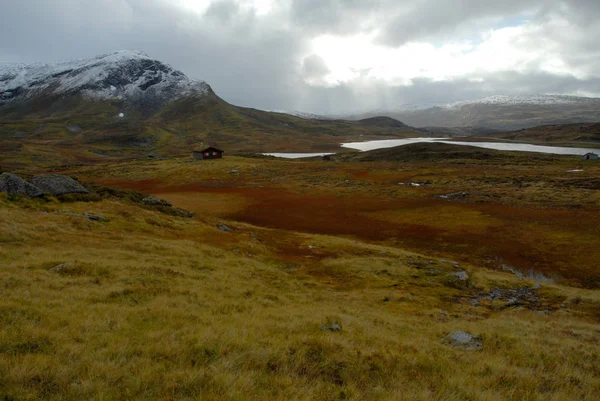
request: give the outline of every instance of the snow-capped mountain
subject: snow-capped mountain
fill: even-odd
[[[521,96],[497,95],[474,100],[460,101],[444,105],[441,107],[450,108],[459,108],[463,106],[479,104],[494,105],[503,105],[507,106],[520,105],[534,105],[543,106],[566,105],[572,105],[580,103],[600,103],[600,99],[596,98],[591,98],[571,96],[561,95],[543,95]]]
[[[202,95],[210,90],[209,85],[202,81],[190,80],[186,75],[159,61],[152,59],[142,52],[132,51],[121,51],[88,59],[69,60],[50,64],[42,63],[28,65],[9,63],[0,64],[0,105],[20,100],[26,101],[37,96],[49,96],[80,95],[85,98],[108,100],[117,99],[124,100],[150,96],[166,102],[190,95]]]
[[[600,122],[600,98],[592,98],[558,95],[510,96],[498,95],[480,99],[441,104],[424,107],[417,105],[410,107],[401,107],[386,111],[379,110],[352,116],[353,119],[362,119],[367,117],[383,115],[392,117],[412,126],[421,127],[483,127],[498,130],[512,130],[532,127],[547,124],[562,124],[596,122]]]

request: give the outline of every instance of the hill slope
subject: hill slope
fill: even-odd
[[[496,133],[489,136],[497,138],[531,142],[541,142],[545,143],[552,142],[575,142],[580,143],[585,142],[596,143],[600,143],[600,123],[581,123],[579,124],[551,125],[539,126],[506,133]]]
[[[506,131],[532,127],[547,124],[563,124],[600,121],[600,99],[568,96],[548,96],[541,95],[528,97],[495,96],[478,100],[458,102],[441,106],[382,111],[354,116],[358,119],[384,114],[401,121],[412,126],[421,127],[483,127]]]
[[[102,162],[149,156],[167,156],[188,152],[191,148],[209,145],[221,147],[229,153],[237,151],[328,151],[339,149],[339,142],[360,138],[403,137],[421,135],[418,131],[401,123],[374,125],[370,122],[335,120],[309,120],[280,113],[273,113],[230,105],[214,93],[207,83],[190,79],[182,73],[161,62],[150,58],[142,53],[123,51],[90,59],[31,65],[6,65],[0,68],[0,165],[19,167],[26,164],[47,165]]]

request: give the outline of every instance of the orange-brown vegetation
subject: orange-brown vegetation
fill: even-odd
[[[188,165],[176,162],[148,163],[146,168],[139,169],[135,164],[113,167],[104,172],[96,170],[88,179],[83,171],[82,178],[154,194],[198,213],[213,215],[265,227],[319,234],[349,236],[430,254],[455,258],[479,265],[497,268],[505,265],[527,272],[540,272],[568,283],[589,287],[600,287],[600,271],[594,261],[600,259],[600,234],[597,229],[600,196],[597,190],[599,167],[590,163],[584,172],[572,173],[566,171],[578,162],[575,157],[554,158],[540,160],[518,159],[516,164],[496,164],[487,160],[466,162],[461,159],[448,162],[434,161],[339,163],[230,158],[209,166],[196,163]],[[443,199],[438,196],[459,191],[469,192],[465,198]],[[426,182],[422,187],[411,187],[410,182]],[[178,167],[182,168],[180,178],[172,175]],[[228,174],[229,170],[240,168],[240,173]],[[114,178],[115,169],[119,169],[121,178]]]
[[[9,400],[350,400],[482,400],[595,400],[600,392],[599,318],[598,261],[598,165],[586,164],[583,172],[566,173],[576,162],[574,158],[483,160],[465,159],[393,162],[318,162],[227,157],[206,163],[183,160],[147,161],[85,167],[68,170],[97,191],[88,197],[36,200],[0,196],[0,399]],[[160,196],[197,213],[193,218],[168,214],[162,209],[139,205],[140,194],[98,187],[99,183]],[[447,346],[440,339],[457,329],[480,337],[482,348],[471,352]],[[520,278],[501,267],[534,270],[557,280]],[[83,212],[102,214],[108,221],[90,221]],[[438,196],[460,191],[468,195],[443,200]],[[453,279],[462,271],[469,274],[464,283]]]

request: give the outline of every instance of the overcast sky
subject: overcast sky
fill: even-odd
[[[401,106],[413,103],[435,104],[495,95],[562,94],[600,96],[600,0],[253,0],[0,0],[0,61],[33,62],[88,57],[124,49],[140,50],[184,72],[190,77],[207,81],[222,98],[234,104],[273,110],[294,110],[318,113],[344,113]]]

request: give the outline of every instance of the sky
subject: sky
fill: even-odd
[[[563,94],[600,97],[600,0],[185,0],[0,0],[0,61],[31,63],[89,57],[121,50],[139,50],[182,71],[191,78],[205,80],[220,97],[233,104],[269,110],[300,111],[321,114],[346,114],[379,109],[393,109],[413,104],[431,105],[498,95]]]

